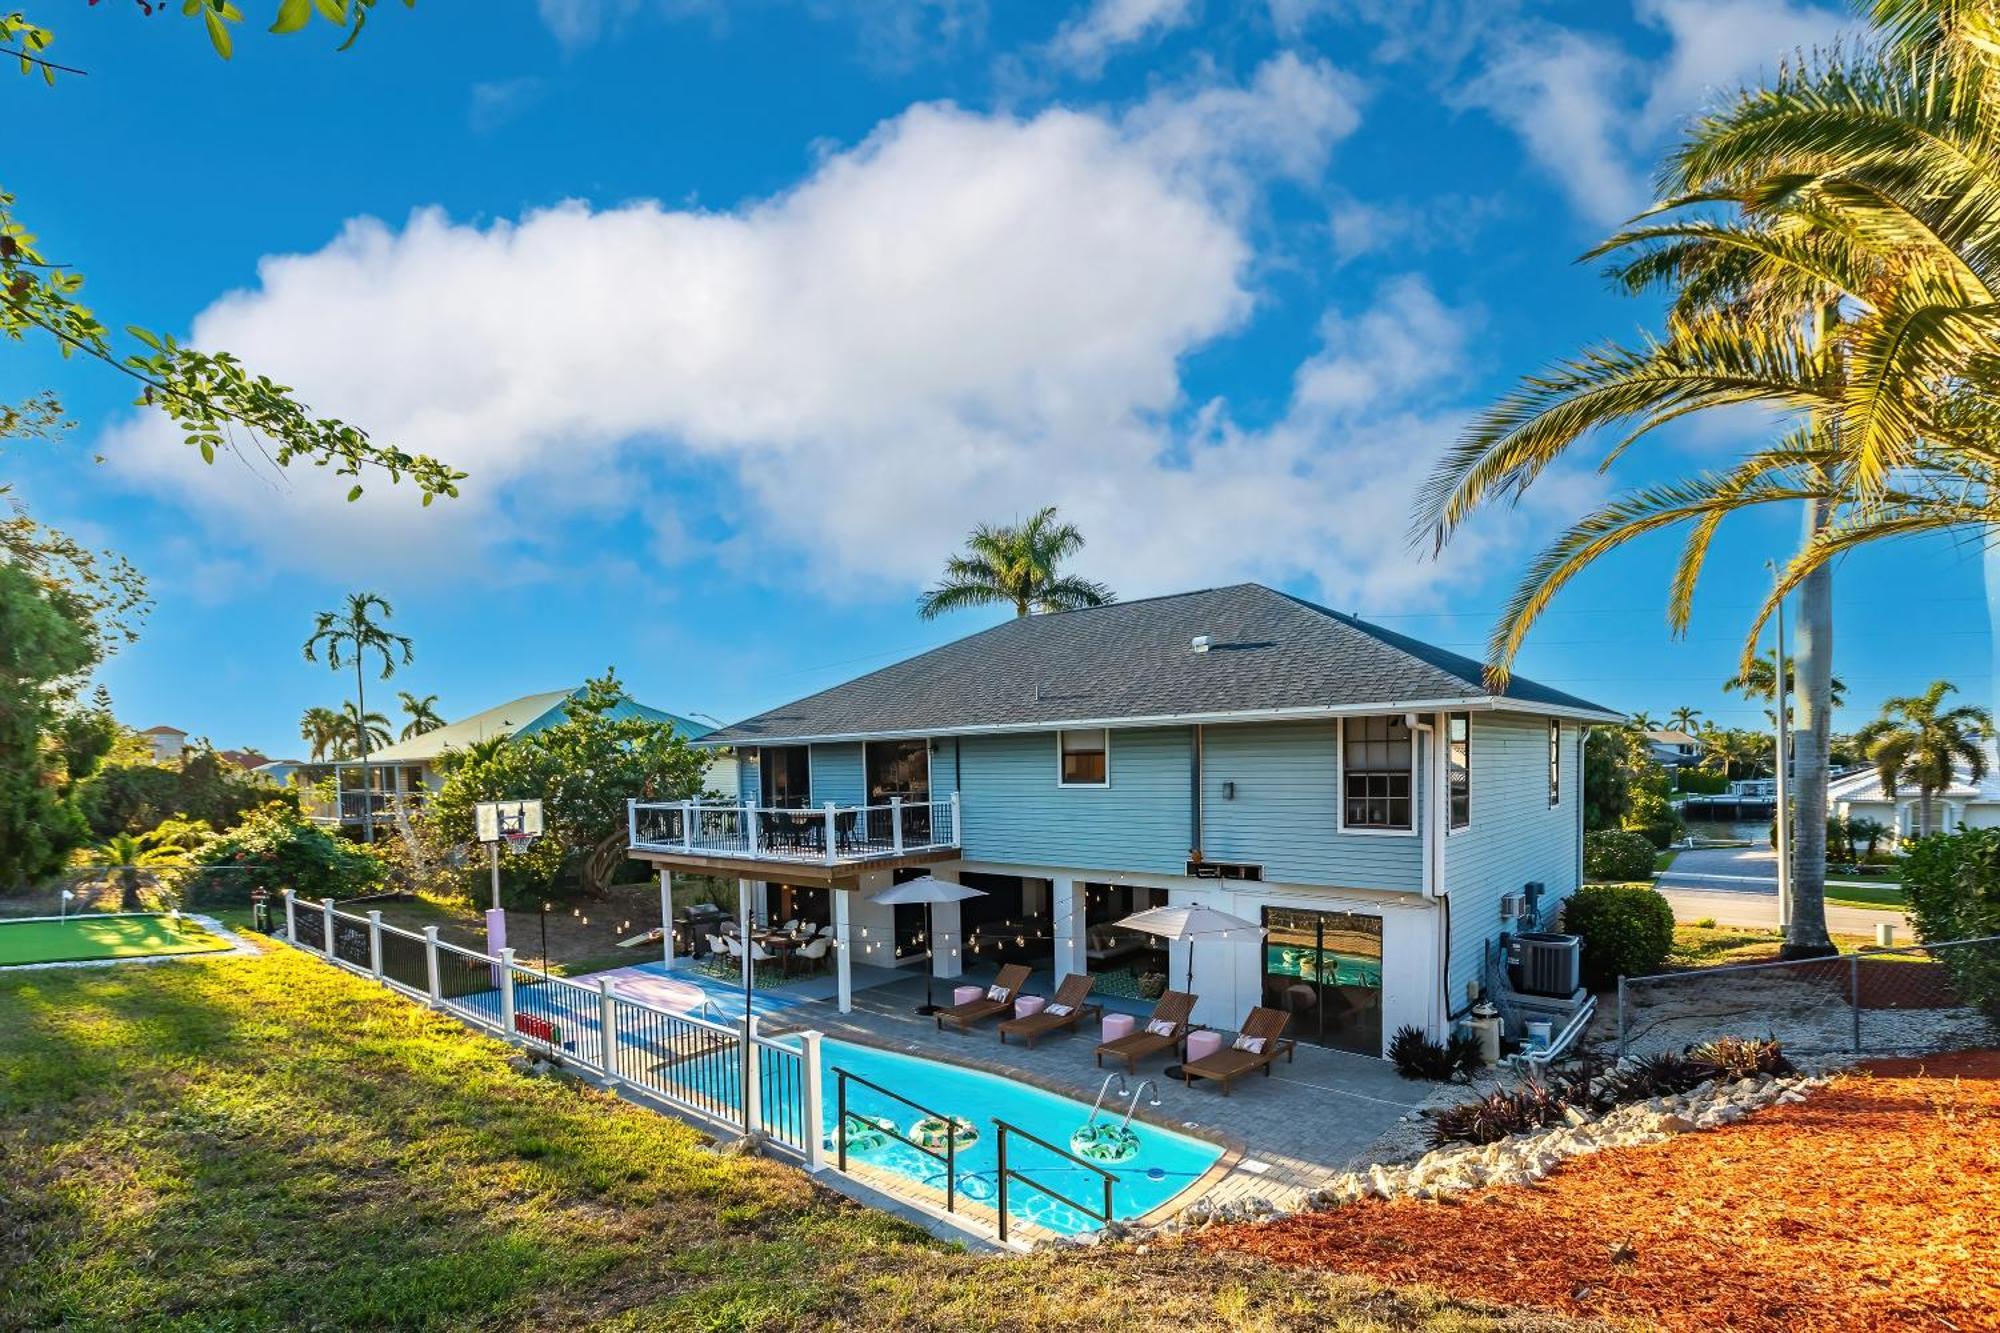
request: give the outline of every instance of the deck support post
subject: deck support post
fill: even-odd
[[[852,1011],[852,926],[848,891],[835,887],[829,890],[835,937],[835,954],[837,983],[837,1007],[839,1012],[845,1014]]]
[[[1053,966],[1057,984],[1072,975],[1087,972],[1086,927],[1087,893],[1071,875],[1051,875],[1051,920],[1053,937]]]

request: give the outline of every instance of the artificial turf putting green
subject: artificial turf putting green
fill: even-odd
[[[229,943],[185,918],[176,931],[162,915],[119,916],[85,915],[58,921],[0,922],[0,965],[97,960],[220,951],[231,947]]]

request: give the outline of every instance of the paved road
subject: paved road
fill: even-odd
[[[1776,853],[1769,845],[1742,848],[1711,848],[1679,852],[1671,868],[1657,878],[1656,885],[1674,906],[1677,919],[1689,921],[1712,917],[1721,925],[1777,927]],[[1913,938],[1906,914],[1898,909],[1876,909],[1828,905],[1828,929],[1834,933],[1872,936],[1878,922],[1895,925],[1900,940]]]

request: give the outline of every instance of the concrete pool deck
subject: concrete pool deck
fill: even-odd
[[[1139,1117],[1238,1149],[1224,1176],[1177,1203],[1202,1198],[1218,1203],[1264,1198],[1280,1208],[1295,1207],[1304,1195],[1369,1156],[1370,1148],[1422,1104],[1433,1085],[1403,1081],[1387,1061],[1300,1043],[1293,1062],[1278,1061],[1269,1075],[1239,1079],[1226,1099],[1214,1084],[1198,1081],[1191,1088],[1163,1076],[1165,1057],[1148,1062],[1124,1083],[1133,1090],[1149,1079],[1154,1085],[1139,1102]],[[1031,1049],[1014,1042],[1002,1047],[993,1022],[964,1033],[938,1030],[932,1019],[913,1012],[925,994],[923,977],[915,975],[855,992],[853,1012],[842,1016],[831,1003],[811,1001],[787,1008],[784,1027],[815,1028],[832,1037],[855,1039],[1004,1074],[1019,1074],[1037,1085],[1091,1103],[1112,1071],[1096,1067],[1093,1054],[1100,1033],[1097,1021],[1084,1022],[1075,1035],[1046,1037]],[[1029,993],[1049,994],[1051,978],[1039,973],[1027,987]],[[1105,1107],[1117,1104],[1120,1116],[1131,1094],[1118,1098],[1115,1082]]]

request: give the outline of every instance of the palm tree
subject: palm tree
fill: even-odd
[[[140,894],[140,872],[143,867],[185,864],[186,851],[173,845],[155,845],[150,835],[137,836],[122,832],[113,835],[94,850],[105,866],[114,872],[120,889],[120,912],[136,912],[144,909]]]
[[[1646,711],[1637,711],[1629,715],[1628,725],[1634,729],[1643,732],[1658,730],[1660,726],[1659,721]]]
[[[1057,571],[1060,564],[1081,550],[1086,541],[1074,524],[1057,523],[1055,506],[1042,509],[1024,523],[1013,525],[979,525],[967,540],[964,553],[948,558],[943,579],[920,598],[920,615],[928,621],[955,609],[1011,603],[1018,616],[1099,606],[1116,599],[1105,585]]]
[[[1722,689],[1742,694],[1746,698],[1774,704],[1777,697],[1775,655],[1774,651],[1752,658],[1742,665],[1737,674],[1723,683]],[[1831,707],[1841,707],[1845,699],[1845,684],[1837,677],[1829,677],[1829,692]],[[1798,694],[1797,665],[1794,660],[1787,663],[1787,695],[1796,698]]]
[[[404,666],[414,659],[410,639],[391,632],[373,617],[378,610],[383,620],[393,617],[393,609],[383,597],[374,593],[351,593],[342,612],[323,611],[317,615],[314,630],[302,647],[306,661],[317,661],[322,651],[331,670],[352,664],[358,693],[347,718],[357,741],[364,791],[372,792],[372,777],[368,762],[371,715],[366,710],[362,669],[364,658],[372,652],[380,658],[382,679],[393,677],[399,655]],[[372,795],[363,801],[364,839],[371,844],[374,840]],[[382,719],[382,740],[387,741],[386,719]]]
[[[511,737],[506,735],[490,735],[476,740],[464,747],[447,748],[437,761],[440,771],[450,771],[465,765],[482,765],[492,762],[510,742]]]
[[[1980,741],[1992,731],[1992,718],[1986,709],[1966,704],[1944,710],[1943,699],[1956,688],[1949,682],[1937,679],[1922,695],[1893,697],[1884,702],[1880,718],[1862,727],[1856,737],[1877,772],[1884,795],[1893,801],[1901,783],[1916,786],[1920,794],[1919,836],[1928,836],[1934,829],[1933,811],[1935,794],[1950,787],[1957,767],[1962,763],[1975,786],[1987,775],[1987,756]]]
[[[409,692],[399,692],[398,696],[402,709],[410,719],[400,732],[400,738],[405,740],[442,728],[446,723],[436,710],[438,695],[434,693],[420,698]]]
[[[1693,735],[1699,730],[1699,720],[1702,716],[1702,710],[1687,706],[1679,706],[1669,714],[1668,723],[1675,729],[1687,735]]]
[[[316,763],[337,752],[343,732],[341,715],[333,709],[315,706],[306,709],[301,719],[300,736],[310,747],[310,760]]]
[[[391,742],[390,721],[385,715],[371,711],[362,715],[352,701],[345,702],[339,715],[342,735],[340,757],[356,757],[360,752],[348,738],[365,735],[369,746],[373,748],[385,747]]]

